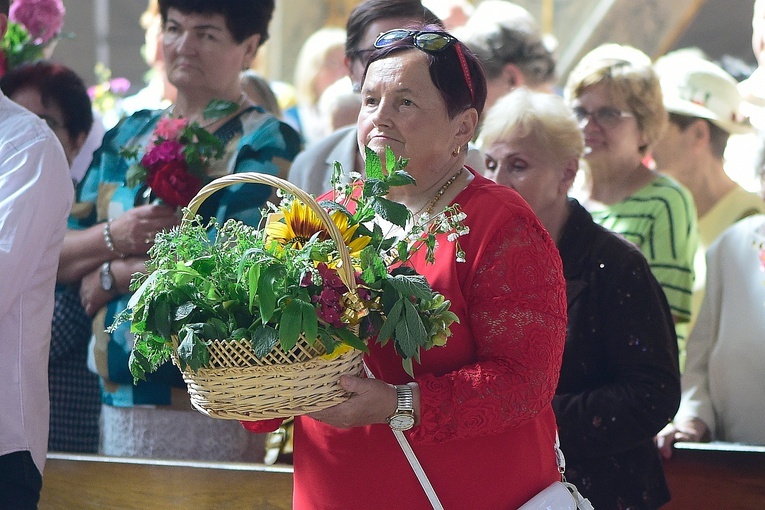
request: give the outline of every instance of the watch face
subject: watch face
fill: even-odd
[[[389,420],[389,424],[392,429],[397,430],[408,430],[414,426],[415,420],[413,416],[408,414],[399,414],[392,416]]]

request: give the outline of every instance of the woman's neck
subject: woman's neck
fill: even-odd
[[[464,162],[462,158],[452,158],[453,160],[439,171],[428,174],[422,174],[415,172],[411,173],[416,180],[416,184],[391,188],[387,196],[391,200],[404,204],[412,211],[416,211],[419,209],[424,209],[432,199],[438,190],[458,172],[462,169]],[[453,183],[449,187],[456,187],[457,183]],[[408,168],[404,170],[410,171]]]
[[[656,174],[643,165],[642,161],[631,161],[621,165],[604,165],[590,164],[585,187],[585,201],[592,201],[610,205],[620,202],[646,185],[654,179]]]
[[[564,227],[570,215],[570,204],[567,196],[564,196],[548,209],[536,212],[539,219],[557,246]]]
[[[241,106],[246,102],[247,96],[239,89],[238,89],[217,95],[213,95],[206,93],[190,94],[179,91],[178,90],[176,100],[173,106],[173,115],[177,117],[183,117],[198,121],[202,119],[203,114],[210,102],[217,99],[237,103]]]

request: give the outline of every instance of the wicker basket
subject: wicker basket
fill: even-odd
[[[256,356],[248,340],[234,341],[212,341],[208,347],[210,365],[195,372],[188,368],[182,371],[193,406],[202,413],[215,418],[238,420],[256,420],[294,416],[324,409],[347,399],[348,395],[338,383],[339,376],[345,374],[361,374],[363,352],[354,349],[329,360],[320,341],[311,346],[302,335],[295,346],[285,353],[278,344],[263,359]],[[291,193],[308,206],[319,216],[338,248],[342,263],[339,272],[340,277],[351,292],[356,293],[356,283],[350,256],[341,234],[325,210],[308,194],[286,181],[272,176],[255,173],[240,173],[219,178],[202,188],[190,203],[182,221],[191,221],[202,203],[215,192],[229,186],[245,183],[270,185]],[[174,354],[173,361],[180,366]]]

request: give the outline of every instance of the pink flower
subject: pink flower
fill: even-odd
[[[110,90],[115,94],[122,94],[126,93],[129,89],[131,84],[129,80],[123,77],[113,78],[109,83],[110,85]]]
[[[15,0],[10,4],[9,19],[25,27],[36,44],[45,44],[58,35],[63,28],[65,9],[61,0]]]
[[[185,161],[185,157],[183,155],[183,145],[177,141],[173,140],[166,140],[158,144],[153,145],[151,149],[145,154],[141,161],[141,165],[148,169],[150,169],[158,163],[167,163],[175,161]]]
[[[168,140],[176,140],[179,136],[180,132],[187,126],[188,122],[186,118],[172,118],[162,117],[157,124],[154,131],[154,136]]]

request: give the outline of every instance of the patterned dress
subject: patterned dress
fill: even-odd
[[[129,323],[123,323],[112,333],[105,332],[119,312],[125,309],[130,297],[130,294],[116,297],[93,318],[93,348],[95,367],[101,376],[103,407],[102,452],[113,455],[222,460],[240,460],[248,440],[237,423],[212,420],[189,408],[180,372],[169,363],[135,386],[127,364],[133,342]],[[129,117],[108,132],[78,190],[78,217],[69,221],[76,228],[86,228],[96,223],[112,219],[143,202],[141,187],[129,188],[124,184],[128,164],[120,153],[124,147],[145,147],[154,128],[164,112],[143,110]],[[226,144],[226,153],[209,172],[212,178],[232,173],[253,172],[284,176],[290,163],[299,150],[299,137],[293,130],[259,107],[251,107],[224,124],[214,134]],[[221,222],[233,218],[255,226],[260,220],[260,209],[273,190],[266,185],[239,184],[217,192],[201,206],[199,213],[206,218],[214,216]]]

